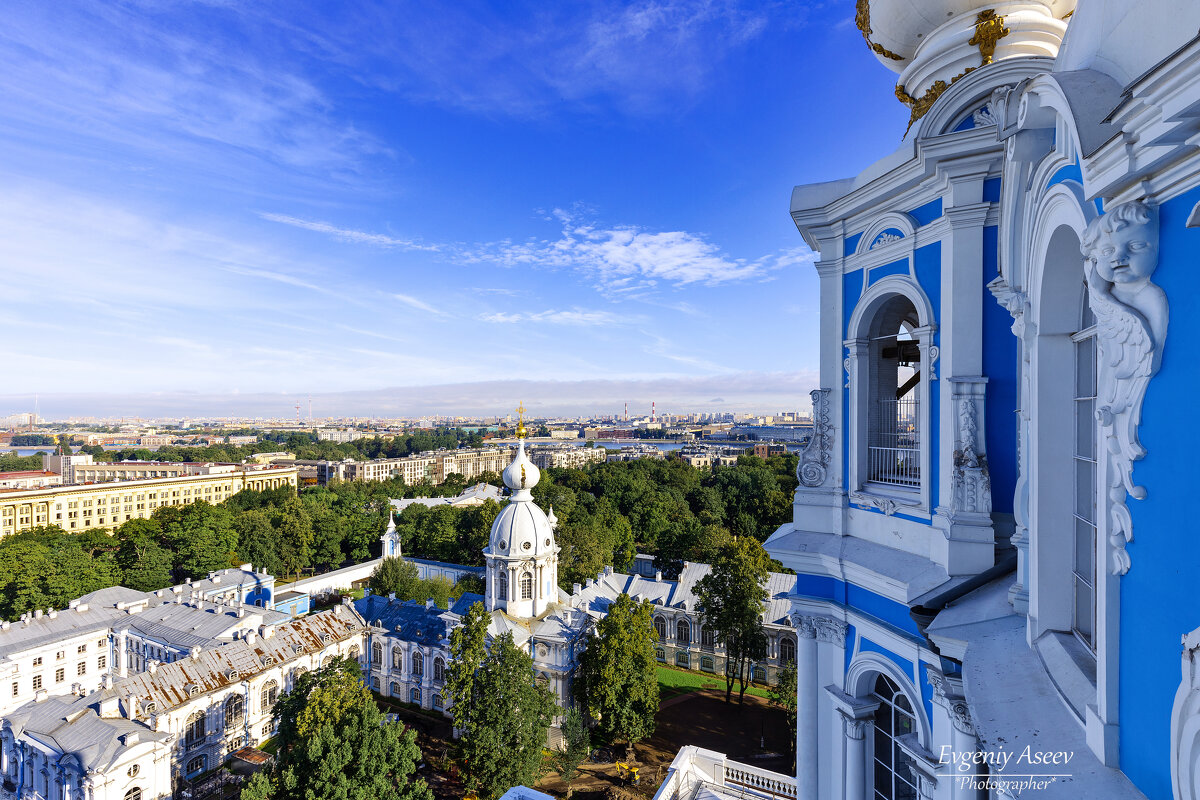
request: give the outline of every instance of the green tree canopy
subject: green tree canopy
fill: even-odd
[[[481,603],[475,603],[463,618],[463,623],[451,633],[451,663],[448,669],[446,687],[453,704],[451,711],[460,734],[459,751],[467,789],[483,800],[494,800],[515,785],[532,785],[538,775],[549,726],[557,709],[552,691],[533,681],[533,659],[517,647],[510,633],[501,635],[487,648],[486,640],[489,617]]]
[[[726,698],[728,703],[735,682],[740,682],[739,702],[743,702],[751,663],[766,656],[767,641],[762,622],[763,604],[768,597],[765,587],[772,563],[757,539],[742,537],[730,541],[722,546],[711,566],[711,572],[699,581],[695,588],[699,610],[705,625],[713,629],[717,640],[724,644],[727,654],[725,675],[727,687]]]
[[[656,636],[652,621],[652,606],[648,601],[635,602],[626,594],[622,594],[610,605],[606,616],[597,623],[596,630],[580,660],[583,701],[589,715],[598,721],[599,730],[610,739],[626,742],[628,749],[653,733],[659,704],[659,689],[655,651]]]
[[[360,677],[358,665],[350,659],[337,659],[329,666],[299,676],[292,691],[282,696],[274,708],[282,745],[271,779],[252,782],[246,789],[258,800],[432,800],[432,794],[425,781],[412,779],[421,755],[415,741],[415,732],[396,722],[386,721]]]

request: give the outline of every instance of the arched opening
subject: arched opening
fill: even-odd
[[[400,683],[396,682],[392,682],[390,685],[389,695],[393,697],[402,697],[402,689]]]
[[[421,690],[417,688],[411,688],[409,695],[409,699],[410,703],[417,705],[421,705]]]
[[[187,775],[192,776],[204,772],[207,768],[207,755],[202,754],[190,760],[185,767],[185,771]]]
[[[666,661],[666,657],[664,648],[658,647],[655,649],[655,653],[657,661],[665,663]]]
[[[787,664],[794,663],[796,659],[796,645],[795,640],[790,637],[783,637],[779,643],[779,659],[782,664]]]
[[[867,371],[867,481],[901,489],[916,489],[920,487],[921,475],[920,443],[922,439],[919,392],[921,352],[920,344],[913,332],[919,327],[916,309],[908,298],[901,295],[893,295],[883,302],[873,316],[868,329],[869,337]]]
[[[434,659],[434,680],[440,682],[444,680],[445,666],[445,660],[439,656]]]
[[[132,787],[124,795],[124,800],[142,800],[142,791],[140,787]]]
[[[686,669],[690,667],[690,663],[689,654],[683,650],[675,653],[675,666]]]
[[[413,652],[411,660],[411,672],[413,676],[420,677],[423,673],[423,665],[424,661],[423,654],[419,652]]]
[[[228,730],[236,727],[242,724],[244,717],[244,701],[242,695],[233,695],[226,700],[225,707],[225,728]]]
[[[706,625],[701,628],[701,645],[703,649],[710,650],[715,649],[715,636],[711,626]]]
[[[509,599],[508,582],[507,574],[502,570],[497,572],[496,587],[497,597],[499,600],[506,601]]]
[[[665,618],[658,616],[653,619],[653,624],[659,640],[664,641],[667,636],[667,628]]]
[[[383,649],[381,643],[377,642],[372,644],[372,666],[381,666],[383,659]]]
[[[520,595],[522,600],[533,600],[533,579],[531,573],[525,572],[520,577]]]
[[[677,624],[677,641],[683,645],[688,645],[691,641],[691,628],[689,623],[685,620],[680,620]]]
[[[265,683],[262,688],[260,694],[262,712],[265,713],[272,709],[278,697],[279,684],[273,679]]]
[[[392,649],[392,667],[395,669],[401,669],[403,664],[403,649],[399,646],[394,646]]]
[[[200,745],[206,738],[206,718],[203,711],[196,711],[188,717],[185,728],[185,747],[189,749]]]
[[[432,697],[432,707],[436,710],[442,710],[444,706],[442,695],[438,693],[434,693]]]
[[[700,667],[702,671],[709,672],[715,672],[714,660],[711,656],[702,656],[701,658]]]
[[[347,657],[351,660],[356,661],[356,662],[360,660],[361,653],[360,649],[358,645],[352,645],[349,650]]]

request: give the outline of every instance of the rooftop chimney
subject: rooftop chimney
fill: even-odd
[[[431,609],[435,607],[434,598],[427,598],[425,605],[426,609]]]
[[[655,575],[655,581],[657,582],[661,582],[662,580],[662,574],[660,570],[656,570]]]
[[[572,594],[579,594],[582,590],[582,586],[578,583],[573,583],[572,588]]]

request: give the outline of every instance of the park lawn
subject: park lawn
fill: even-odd
[[[660,702],[682,694],[707,689],[725,691],[725,682],[723,676],[710,673],[699,673],[675,668],[660,664],[657,669],[660,692]],[[747,693],[769,699],[768,689],[753,686],[747,689]],[[735,684],[735,695],[738,688]]]

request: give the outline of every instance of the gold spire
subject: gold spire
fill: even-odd
[[[516,435],[518,439],[526,438],[527,433],[523,423],[523,415],[527,410],[522,403],[514,410],[518,413],[519,419],[516,431]]]

